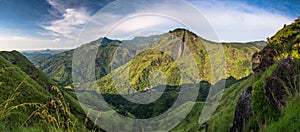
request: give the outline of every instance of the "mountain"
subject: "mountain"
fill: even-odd
[[[12,130],[16,131],[29,129],[27,130],[32,131],[52,130],[83,129],[88,128],[88,125],[93,126],[90,121],[86,121],[86,128],[83,124],[86,116],[83,111],[76,98],[63,89],[59,88],[52,80],[47,77],[47,75],[38,69],[25,57],[20,53],[16,51],[9,52],[1,51],[0,54],[0,91],[1,95],[0,100],[1,105],[0,110],[0,130]],[[82,126],[75,126],[80,124]]]
[[[31,62],[27,60],[27,58],[23,56],[23,55],[16,51],[8,52],[2,51],[1,53],[0,51],[0,56],[1,56],[12,64],[18,67],[19,68],[28,75],[40,85],[45,88],[49,90],[51,87],[56,85],[52,80],[48,79],[47,75],[45,74],[34,66]]]
[[[177,29],[164,34],[146,37],[137,37],[131,40],[126,40],[122,41],[116,40],[110,40],[107,38],[103,38],[84,45],[79,48],[83,48],[88,45],[94,45],[98,44],[98,51],[95,62],[96,64],[96,77],[99,83],[105,82],[103,86],[106,89],[111,89],[110,72],[111,74],[111,66],[121,69],[126,67],[130,63],[136,65],[132,65],[132,71],[136,71],[132,75],[132,84],[141,84],[136,88],[142,91],[147,84],[140,83],[149,74],[142,73],[143,69],[149,67],[151,64],[158,63],[154,61],[161,57],[157,51],[146,51],[140,55],[140,51],[144,48],[168,49],[179,53],[181,47],[189,47],[191,53],[195,59],[199,69],[201,80],[211,81],[210,61],[208,53],[203,45],[223,45],[227,68],[227,77],[233,77],[239,79],[250,74],[251,72],[251,58],[252,54],[260,50],[265,43],[264,41],[247,43],[217,43],[208,41],[185,29]],[[36,66],[46,73],[51,78],[61,87],[68,87],[72,86],[72,78],[71,74],[72,68],[72,62],[74,50],[70,50],[50,57],[43,61],[38,62]],[[175,63],[166,63],[172,60],[165,58],[165,62],[164,66],[158,66],[168,68],[164,70],[167,71],[175,68]],[[148,58],[146,65],[137,65],[143,63],[143,55],[152,54],[153,58]],[[184,37],[185,39],[182,46],[178,44]],[[118,58],[120,59],[116,60],[113,58],[115,53]],[[114,93],[114,91],[106,90],[107,93]],[[184,75],[189,77],[189,72]],[[114,64],[111,63],[112,59]],[[220,59],[215,61],[221,61]],[[159,67],[158,70],[162,70]],[[163,61],[159,63],[164,63]]]
[[[252,76],[245,80],[232,85],[224,91],[219,107],[207,123],[209,131],[297,131],[300,127],[298,118],[300,114],[299,107],[300,106],[299,99],[300,82],[299,78],[300,50],[299,46],[300,40],[300,16],[295,22],[289,25],[286,25],[272,37],[268,39],[267,46],[260,51],[254,54],[252,58],[252,66],[254,73]]]
[[[41,72],[33,70],[31,66],[27,68],[28,64],[32,64],[28,61],[19,53],[14,51],[12,52],[0,52],[1,70],[0,78],[1,96],[2,94],[0,101],[2,105],[0,106],[6,106],[6,108],[1,108],[1,112],[3,112],[3,114],[7,114],[7,117],[1,116],[1,123],[9,129],[15,125],[20,125],[25,121],[27,117],[29,117],[33,109],[29,107],[29,110],[24,109],[20,108],[19,112],[6,113],[9,109],[14,107],[12,106],[17,106],[26,103],[32,103],[32,105],[35,103],[40,103],[42,104],[47,102],[52,95],[49,91],[52,84],[49,79],[43,80],[36,76],[42,76],[40,77],[47,76]],[[18,120],[13,120],[14,117],[19,117]]]
[[[84,108],[86,113],[90,107],[102,113],[102,117],[93,117],[92,120],[96,120],[100,118],[104,120],[111,116],[112,111],[107,109],[103,109],[106,103],[112,108],[119,113],[134,118],[148,118],[157,116],[171,107],[178,96],[181,85],[187,87],[186,92],[191,92],[190,90],[195,89],[189,83],[194,82],[198,83],[200,87],[195,107],[185,120],[174,129],[177,130],[195,130],[199,125],[196,120],[195,116],[199,116],[199,111],[204,106],[204,102],[208,95],[211,86],[217,88],[219,83],[218,81],[222,82],[226,82],[226,88],[228,88],[233,84],[241,81],[251,73],[251,58],[252,54],[262,49],[265,43],[264,41],[245,43],[217,43],[208,41],[185,29],[177,29],[164,34],[146,37],[137,37],[130,40],[118,41],[120,40],[111,40],[107,38],[102,38],[83,45],[76,49],[67,51],[51,56],[45,60],[41,61],[35,64],[42,70],[56,83],[60,86],[68,89],[72,87],[72,63],[75,51],[80,50],[83,55],[90,52],[89,48],[96,48],[97,53],[95,61],[96,66],[95,70],[98,87],[97,91],[85,89],[87,90],[76,89],[77,98],[84,100]],[[167,86],[161,97],[156,101],[147,105],[135,104],[125,99],[117,92],[113,83],[112,73],[119,72],[117,77],[122,78],[127,74],[125,68],[129,68],[129,72],[130,82],[137,91],[142,91],[149,94],[160,89],[164,82],[158,77],[160,73],[155,73],[155,71],[161,71],[167,79]],[[212,71],[210,63],[212,61],[218,63],[222,63],[226,61],[227,67],[226,79],[219,77],[213,80],[211,75]],[[197,72],[193,72],[189,65],[192,61],[189,58],[188,54],[192,55],[199,71],[198,75],[200,80],[193,78]],[[221,56],[218,46],[222,46],[224,50],[224,60],[210,60],[210,56]],[[123,94],[134,97],[136,93],[132,93],[123,86]],[[179,75],[180,71],[179,66],[186,70],[181,72],[183,76],[186,80],[181,81]],[[187,126],[186,122],[192,121],[191,128],[182,128],[182,126]],[[99,100],[93,101],[100,98],[99,92],[101,92],[106,102]],[[154,84],[147,80],[150,77],[159,83]],[[177,107],[182,107],[191,104],[187,102]],[[70,90],[68,93],[75,95],[74,91]],[[120,124],[126,123],[120,120]],[[183,62],[189,62],[185,64],[180,64]],[[152,88],[152,90],[146,89],[147,88]],[[77,60],[82,62],[82,59]],[[216,69],[219,69],[217,64]]]
[[[72,83],[72,74],[71,76],[72,68],[72,63],[74,50],[69,50],[52,56],[47,58],[46,60],[42,60],[37,63],[36,66],[44,72],[60,86],[63,87],[70,86]],[[101,77],[107,74],[110,70],[109,64],[111,59],[113,55],[113,50],[114,52],[117,48],[120,42],[116,40],[110,40],[104,37],[103,41],[100,39],[83,46],[94,45],[95,45],[100,42],[104,43],[104,44],[98,47],[98,52],[96,62],[96,63],[100,66],[96,67],[97,74],[100,78]]]
[[[40,61],[42,60],[46,60],[49,57],[56,54],[60,53],[64,51],[67,51],[65,50],[52,50],[49,49],[45,50],[41,50],[25,51],[20,52],[33,63],[35,64]]]
[[[194,87],[188,83],[193,81],[191,68],[174,61],[178,58],[189,62],[185,48],[189,47],[190,52],[195,59],[199,72],[200,80],[196,80],[199,87],[199,94],[191,111],[172,131],[221,131],[273,131],[298,130],[300,126],[298,118],[300,114],[299,91],[299,84],[300,50],[299,46],[300,40],[300,18],[291,24],[286,25],[267,41],[267,45],[262,41],[243,43],[217,43],[206,40],[185,29],[177,29],[161,35],[146,37],[137,37],[131,40],[120,41],[102,38],[77,48],[88,53],[90,46],[97,47],[96,65],[95,69],[98,86],[98,90],[77,90],[76,94],[67,86],[72,86],[72,66],[73,54],[77,49],[66,51],[50,56],[46,60],[42,60],[36,63],[45,73],[36,68],[27,58],[17,51],[9,52],[0,52],[0,84],[1,92],[0,103],[4,106],[0,108],[0,129],[16,130],[16,128],[34,130],[66,130],[79,131],[91,129],[101,131],[91,122],[100,119],[106,120],[111,118],[113,111],[131,118],[146,119],[157,116],[171,108],[180,93],[180,87],[184,86],[189,90],[183,90],[190,93]],[[150,95],[161,89],[160,74],[154,71],[161,71],[167,79],[167,86],[161,97],[153,103],[147,104],[137,104],[125,99],[116,91],[112,76],[116,73],[122,78],[129,72],[130,84],[137,90]],[[209,55],[219,55],[214,48],[205,48],[205,44],[223,46],[227,67],[226,79],[218,77],[215,83],[211,77],[211,69]],[[210,98],[222,97],[216,110],[208,121],[203,124],[198,124],[198,120],[210,90],[217,88],[221,82],[225,82],[225,89],[219,93],[213,93]],[[101,112],[101,116],[93,117],[86,122],[86,113],[90,109]],[[183,66],[186,71],[181,71],[181,75],[192,79],[180,81],[179,74],[179,65]],[[117,118],[113,120],[121,125],[127,123]],[[76,98],[85,100],[84,105],[80,105]],[[186,107],[190,102],[186,102],[176,107]],[[113,110],[103,109],[105,104],[109,105]],[[100,98],[99,90],[102,94],[104,101],[95,100]],[[149,81],[149,77],[159,83],[155,84]],[[185,111],[178,111],[175,115],[179,116]],[[133,95],[137,93],[124,92],[129,95]],[[158,49],[169,49],[169,51],[157,50]],[[138,127],[129,130],[140,130]],[[224,62],[220,60],[212,60],[218,62]],[[163,119],[160,123],[166,122]],[[119,127],[113,126],[116,130]],[[115,59],[116,55],[120,59]],[[59,121],[49,120],[54,119]]]
[[[113,115],[120,114],[135,119],[147,119],[158,116],[174,106],[177,111],[167,116],[179,117],[185,112],[184,108],[193,105],[190,113],[178,124],[173,124],[173,120],[164,119],[157,122],[153,122],[154,126],[165,127],[160,125],[166,123],[176,125],[172,131],[299,131],[300,105],[299,101],[300,95],[300,70],[300,17],[293,23],[285,26],[272,37],[268,38],[267,45],[262,41],[243,43],[217,43],[206,40],[185,29],[176,29],[164,34],[147,37],[137,37],[130,40],[119,41],[106,38],[101,38],[75,49],[52,55],[35,63],[39,69],[23,55],[16,51],[9,52],[1,51],[0,56],[0,114],[0,130],[17,131],[103,131],[93,123],[102,120],[100,126],[108,126],[110,130],[131,130],[135,131],[152,130],[150,126],[144,127],[138,123],[134,124]],[[72,86],[72,63],[75,51],[81,48],[81,53],[90,53],[90,47],[97,47],[96,63],[95,72],[98,85],[96,89],[76,89],[76,94]],[[145,99],[157,93],[162,93],[160,98],[148,104],[133,103],[122,96],[134,96],[139,93],[127,91],[125,82],[117,84],[113,77],[125,78],[129,74],[129,82],[137,91],[141,91]],[[208,120],[202,124],[198,123],[199,117],[205,105],[216,106],[216,110]],[[221,63],[226,62],[226,78],[212,78],[211,72],[221,67],[217,65],[214,69],[210,62]],[[175,104],[176,100],[183,91],[187,95],[192,95],[196,92],[200,93],[195,100],[191,101],[189,96],[185,97],[187,100],[181,104]],[[224,50],[225,60],[215,59],[210,61],[210,56],[218,56],[224,54],[217,52],[220,45]],[[199,73],[192,70],[189,64],[194,63],[188,57],[189,52],[195,60]],[[125,93],[120,93],[114,87],[119,86],[124,87]],[[223,83],[225,83],[225,89],[215,92]],[[92,84],[87,83],[78,85],[88,86]],[[166,85],[165,90],[160,92],[164,84]],[[220,101],[215,101],[218,97],[222,97]],[[193,78],[196,73],[199,79]],[[111,120],[118,125],[112,125]],[[77,99],[81,99],[80,105]],[[104,106],[108,105],[111,109]],[[74,60],[80,62],[83,60]]]

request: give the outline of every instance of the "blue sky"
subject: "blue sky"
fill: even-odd
[[[124,2],[129,7],[123,9],[118,13],[113,11],[102,13],[96,12],[109,4],[114,2],[109,0],[0,0],[0,50],[11,50],[15,49],[19,50],[40,49],[65,49],[74,48],[77,39],[86,23],[90,22],[90,18],[97,14],[101,14],[102,27],[104,28],[112,22],[119,21],[120,19],[130,15],[145,11],[151,12],[149,7],[154,10],[160,10],[162,7],[170,9],[179,7],[181,5],[163,5],[162,0],[156,1],[152,1],[153,5],[147,5],[129,0]],[[237,41],[242,42],[260,40],[265,40],[265,38],[271,36],[286,23],[288,24],[292,22],[300,15],[300,1],[287,0],[279,2],[276,0],[228,0],[224,1],[210,0],[189,0],[187,1],[202,13],[213,28],[218,36],[218,41]],[[153,18],[142,18],[149,23],[142,21],[138,24],[130,25],[124,24],[126,30],[118,30],[118,32],[134,34],[134,32],[139,31],[148,26],[150,28],[156,27],[165,32],[174,28],[179,25],[173,25],[165,21]],[[127,39],[119,34],[108,36],[117,39]],[[130,8],[130,4],[135,4],[137,8]],[[96,37],[104,36],[99,32]],[[116,6],[116,10],[121,9]]]

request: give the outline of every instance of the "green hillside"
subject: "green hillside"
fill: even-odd
[[[167,80],[167,84],[171,86],[176,86],[182,84],[182,82],[186,83],[190,83],[197,80],[191,79],[194,73],[190,68],[190,66],[188,65],[181,64],[185,71],[179,72],[178,62],[171,58],[168,53],[164,53],[153,50],[146,50],[133,59],[129,62],[117,68],[114,72],[119,75],[118,78],[126,78],[127,73],[126,69],[129,69],[129,75],[131,80],[131,84],[135,89],[139,91],[143,91],[147,87],[153,87],[148,80],[147,82],[149,76],[154,70],[158,70],[162,72],[168,81]],[[176,39],[172,41],[168,40],[169,36],[175,35],[180,37],[177,38],[182,38],[185,33],[185,38],[190,38],[185,40],[185,45],[190,48],[192,54],[196,61],[199,71],[199,76],[201,80],[212,81],[210,60],[209,58],[208,51],[205,50],[203,43],[214,44],[221,45],[221,44],[211,42],[203,40],[192,33],[186,30],[182,29],[178,29],[173,31],[168,34],[161,35],[160,39],[157,42],[153,47],[153,49],[166,49],[169,47],[175,47],[178,42]],[[225,56],[227,68],[226,76],[229,77],[231,76],[235,78],[240,79],[250,74],[251,72],[251,57],[253,53],[259,50],[261,42],[255,42],[253,43],[242,44],[240,43],[224,43],[222,44],[225,51]],[[112,79],[112,75],[109,74],[98,80],[99,90],[103,93],[116,93],[115,87],[120,87],[114,83]],[[190,59],[182,57],[182,60],[187,62],[184,64],[191,64]],[[153,79],[157,78],[154,82],[160,83],[160,80],[157,76],[159,75],[154,75]],[[212,51],[215,49],[211,49],[213,54],[209,56],[218,55],[218,53]],[[220,60],[213,60],[216,61],[222,61]],[[219,80],[223,78],[218,78]],[[262,45],[264,44],[262,41]],[[119,85],[123,85],[122,83]]]
[[[151,72],[151,70],[161,70],[167,73],[167,77],[171,75],[176,67],[176,62],[170,62],[170,59],[161,59],[171,54],[166,53],[162,56],[154,50],[152,51],[146,51],[142,54],[138,54],[143,48],[166,49],[177,52],[180,47],[178,43],[184,38],[185,38],[183,47],[188,47],[190,51],[195,59],[199,69],[199,75],[202,80],[211,81],[211,70],[210,60],[206,50],[204,47],[204,43],[210,45],[222,45],[224,49],[227,68],[226,76],[229,77],[231,76],[238,79],[248,75],[251,73],[251,58],[252,54],[260,50],[265,44],[264,42],[238,43],[216,43],[204,40],[195,34],[185,29],[178,29],[158,36],[142,37],[137,37],[131,40],[120,41],[114,40],[110,40],[106,37],[104,42],[101,38],[86,45],[93,45],[101,43],[98,49],[97,57],[95,61],[96,65],[96,76],[99,83],[104,84],[102,89],[108,93],[115,93],[111,91],[112,87],[111,75],[110,75],[113,57],[116,52],[122,55],[118,55],[120,58],[116,62],[120,71],[121,70],[130,66],[132,72],[130,72],[132,84],[140,84],[135,88],[138,90],[142,90],[148,85],[144,79],[150,75],[143,72]],[[50,57],[43,61],[41,61],[36,65],[43,71],[61,87],[70,87],[72,84],[72,79],[71,75],[73,54],[74,50],[70,50]],[[184,73],[184,76],[189,76],[193,73]],[[166,63],[162,66],[156,62],[161,61],[160,63]],[[151,65],[156,65],[157,68],[153,68]],[[142,56],[148,56],[147,60]],[[120,48],[119,45],[125,45]],[[222,60],[213,60],[217,62]],[[85,47],[84,44],[80,49]],[[214,52],[212,48],[210,52]],[[219,53],[215,53],[216,56]]]
[[[0,51],[0,56],[1,56],[7,60],[8,61],[15,66],[20,68],[21,70],[27,74],[40,85],[45,88],[49,90],[51,87],[57,85],[51,81],[47,76],[46,74],[39,70],[29,61],[28,61],[26,57],[25,57],[20,53],[16,51],[8,52],[6,52],[2,51],[1,53]]]
[[[37,66],[46,73],[39,70],[21,54],[15,51],[11,52],[0,52],[0,86],[2,95],[0,99],[0,128],[14,130],[22,129],[37,130],[85,131],[90,130],[101,131],[91,121],[106,120],[112,120],[119,124],[126,124],[123,128],[130,130],[139,130],[139,128],[131,128],[132,124],[118,118],[113,117],[115,111],[120,114],[135,119],[146,119],[157,116],[172,107],[180,92],[180,86],[187,86],[194,81],[199,85],[199,94],[196,101],[184,103],[177,108],[185,107],[194,103],[195,104],[191,111],[184,120],[171,131],[205,131],[205,127],[210,131],[284,131],[289,130],[296,131],[300,128],[299,121],[299,97],[300,85],[299,81],[300,53],[299,43],[300,25],[300,18],[291,24],[286,25],[273,36],[269,38],[266,47],[264,42],[238,43],[216,43],[205,40],[185,29],[177,29],[161,35],[146,37],[138,37],[132,40],[120,41],[103,38],[81,46],[87,52],[88,45],[94,45],[98,47],[98,51],[95,62],[96,66],[95,70],[98,86],[98,90],[77,90],[77,97],[84,101],[82,109],[76,98],[76,94],[70,87],[72,83],[72,63],[74,50],[67,51],[50,57],[46,60],[38,62]],[[219,82],[212,82],[211,75],[211,67],[208,52],[215,49],[205,50],[204,44],[220,45],[224,48],[226,63],[226,88],[220,93],[214,93],[213,97],[222,96],[218,107],[209,120],[204,124],[199,124],[198,120],[211,87],[218,88],[218,83],[224,81],[223,78],[218,78]],[[129,73],[130,83],[135,90],[149,93],[157,91],[165,82],[167,86],[160,98],[151,104],[136,104],[125,99],[116,91],[115,86],[124,87],[124,94],[132,95],[136,94],[129,91],[121,84],[113,83],[113,73],[117,73],[118,77],[123,78]],[[182,65],[175,61],[176,57],[188,61],[181,49],[186,47],[190,49],[199,70],[200,81],[192,79],[193,73],[188,65]],[[89,114],[101,112],[101,115],[95,115],[88,121],[85,114],[88,110]],[[163,52],[156,49],[168,49],[176,51],[174,59],[171,52]],[[251,99],[243,97],[251,87]],[[98,92],[102,93],[104,100],[99,101],[100,96]],[[116,52],[120,60],[113,60]],[[179,64],[185,68],[184,72],[180,71]],[[113,110],[105,108],[106,102]],[[160,78],[162,72],[166,81]],[[183,81],[180,75],[188,79]],[[185,111],[178,111],[178,116]],[[118,126],[111,126],[114,131]],[[59,107],[65,110],[60,113]],[[245,124],[239,124],[242,119]],[[142,52],[143,48],[149,49]],[[61,87],[56,88],[56,83]],[[18,120],[13,119],[18,115]],[[149,92],[148,88],[153,88]],[[245,104],[250,101],[250,105]],[[46,74],[51,78],[49,80]],[[47,118],[49,114],[51,118]],[[220,60],[213,60],[219,62]]]
[[[36,66],[49,76],[56,83],[61,87],[70,86],[73,82],[71,73],[72,71],[72,62],[74,49],[69,51],[66,51],[62,53],[54,55],[38,62]],[[98,65],[95,70],[97,71],[97,77],[101,77],[105,75],[110,71],[110,67],[108,67],[110,63],[111,59],[113,55],[113,51],[117,48],[117,43],[118,45],[119,41],[114,41],[107,39],[103,40],[101,39],[89,43],[94,46],[96,43],[103,42],[103,45],[99,46],[96,62]]]
[[[48,131],[67,130],[71,131],[80,129],[83,130],[88,128],[92,129],[93,125],[88,119],[84,125],[84,121],[86,116],[83,112],[77,100],[64,90],[56,87],[56,84],[47,78],[46,74],[35,68],[33,64],[17,51],[10,52],[0,52],[0,91],[1,95],[0,100],[1,105],[0,110],[0,130],[17,131],[21,130],[36,131],[50,130]]]
[[[255,73],[249,78],[241,82],[234,84],[224,91],[219,107],[212,117],[208,122],[209,126],[209,131],[228,131],[232,129],[235,118],[246,118],[238,117],[235,113],[237,109],[242,107],[237,105],[237,104],[242,92],[248,87],[252,87],[252,96],[251,103],[252,113],[249,120],[244,120],[246,124],[236,124],[244,131],[296,131],[300,128],[299,121],[299,117],[300,113],[298,109],[299,105],[299,95],[300,85],[299,81],[300,53],[299,45],[300,39],[299,40],[300,30],[300,17],[295,22],[289,25],[285,25],[283,29],[279,30],[274,36],[268,39],[268,43],[266,47],[258,53],[261,61],[257,63],[256,59],[257,55],[254,55],[253,62]],[[233,131],[237,131],[236,127]]]

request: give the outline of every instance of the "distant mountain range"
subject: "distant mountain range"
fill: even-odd
[[[291,130],[296,132],[299,128],[300,105],[299,100],[300,83],[299,79],[300,55],[300,17],[293,23],[285,26],[266,42],[261,41],[245,43],[217,43],[206,40],[185,29],[178,29],[159,35],[147,37],[137,37],[131,40],[118,41],[107,38],[101,38],[72,50],[58,51],[48,50],[44,51],[24,52],[20,53],[16,51],[9,52],[1,51],[0,56],[0,111],[0,130],[21,131],[19,130],[38,131],[103,131],[92,122],[101,119],[111,119],[113,112],[135,119],[145,119],[157,116],[171,108],[181,92],[181,85],[189,89],[183,91],[190,95],[193,88],[192,82],[196,81],[199,87],[199,94],[190,113],[171,131],[284,131]],[[91,45],[98,48],[95,63],[96,81],[98,85],[96,90],[79,90],[75,92],[73,88],[72,69],[73,53],[78,49],[82,49],[83,53],[88,53]],[[119,77],[123,78],[129,72],[130,84],[138,91],[151,95],[161,88],[161,83],[154,85],[148,81],[150,76],[157,82],[161,81],[155,79],[160,77],[153,76],[153,71],[161,71],[167,79],[167,86],[161,97],[154,102],[147,104],[140,104],[131,102],[123,98],[115,88],[118,84],[113,83],[113,72],[118,72]],[[213,80],[209,55],[222,55],[213,48],[209,49],[205,48],[205,44],[223,46],[226,64],[226,78],[217,78],[217,82]],[[193,73],[189,66],[182,65],[186,71],[182,72],[178,69],[180,63],[175,62],[176,57],[189,62],[184,48],[189,48],[197,65],[199,80],[192,78]],[[202,110],[205,105],[216,106],[216,110],[209,119],[202,124],[198,122]],[[142,130],[139,128],[131,128],[135,125],[123,126],[128,122],[123,122],[118,118],[113,118],[114,122],[120,124],[112,128],[123,127],[129,130]],[[225,82],[225,87],[222,91],[211,94],[207,100],[210,90],[220,88],[221,82]],[[164,52],[154,49],[168,49],[175,52],[172,57],[169,51]],[[96,112],[101,112],[97,117],[87,118],[88,115]],[[176,116],[183,113],[185,109],[179,109],[178,113],[171,113]],[[177,107],[185,107],[192,102],[186,102]],[[218,102],[210,101],[222,96],[221,100]],[[84,106],[79,104],[78,98],[83,99]],[[180,75],[191,79],[182,81]],[[99,91],[102,95],[103,101],[96,100],[100,97]],[[107,103],[112,109],[104,109]],[[147,50],[141,52],[140,45]],[[212,60],[217,63],[225,61],[219,60]],[[128,92],[129,96],[137,93]],[[116,55],[119,59],[113,60]],[[30,62],[24,55],[31,59]],[[109,125],[110,121],[106,124],[101,125]],[[127,73],[124,69],[129,69]],[[158,124],[165,121],[161,120]],[[89,108],[93,108],[92,112]]]
[[[22,54],[26,57],[32,62],[35,64],[36,63],[39,61],[44,60],[49,57],[56,54],[66,51],[68,50],[52,50],[48,49],[46,50],[33,50],[21,51]]]
[[[155,46],[151,48],[164,49],[170,49],[178,52],[180,47],[176,39],[186,38],[183,46],[189,47],[197,63],[200,72],[199,75],[203,80],[210,81],[211,79],[210,63],[209,57],[203,43],[212,44],[218,44],[222,45],[225,51],[225,55],[227,67],[227,77],[231,76],[237,79],[247,76],[251,73],[251,55],[264,47],[266,43],[262,41],[245,43],[217,43],[208,41],[185,29],[177,29],[164,34],[147,37],[137,37],[131,40],[126,40],[122,41],[116,40],[111,40],[107,38],[102,38],[100,39],[81,46],[80,48],[85,48],[85,46],[99,44],[97,56],[95,61],[96,63],[96,76],[101,84],[102,89],[108,93],[115,93],[113,92],[109,74],[111,71],[111,61],[113,58],[114,54],[118,49],[118,54],[122,54],[120,59],[118,61],[120,68],[126,68],[126,63],[129,63],[128,59],[137,56],[141,59],[144,58],[140,55],[138,55],[139,49],[130,48],[130,45],[139,45],[145,47]],[[40,60],[34,64],[43,71],[59,85],[62,87],[68,87],[72,86],[72,75],[71,77],[73,53],[74,49],[48,57],[47,59]],[[150,84],[145,84],[143,80],[148,74],[142,72],[153,63],[162,56],[154,55],[160,53],[153,52],[153,58],[148,58],[146,65],[140,65],[142,60],[134,59],[132,63],[137,65],[131,70],[135,71],[131,84],[140,84],[140,86],[136,86],[138,90],[142,90]],[[169,62],[164,65],[166,71],[171,70],[175,63]],[[122,46],[122,50],[117,48],[121,45],[129,45],[127,46]],[[164,63],[164,61],[169,61],[166,59],[159,63]],[[170,35],[177,36],[172,38]],[[124,63],[124,67],[120,65]]]

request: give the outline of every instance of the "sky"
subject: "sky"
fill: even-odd
[[[217,36],[217,38],[212,38],[213,41],[224,42],[243,42],[263,40],[273,35],[286,24],[292,23],[300,14],[300,1],[288,0],[283,1],[273,0],[185,0],[175,0],[171,1],[165,0],[151,0],[142,2],[139,0],[122,0],[118,1],[106,0],[0,0],[0,50],[36,50],[41,49],[66,49],[75,48],[80,43],[84,43],[102,37],[107,36],[114,39],[129,39],[135,36],[148,35],[167,32],[188,23],[192,25],[197,25],[196,19],[205,19]],[[171,13],[183,19],[185,17],[190,20],[195,19],[194,23],[190,21],[171,19],[175,17],[156,15],[160,13]],[[201,32],[197,32],[199,36],[206,38],[205,29]],[[196,13],[189,6],[197,10],[200,13]],[[77,41],[80,37],[84,41]]]

